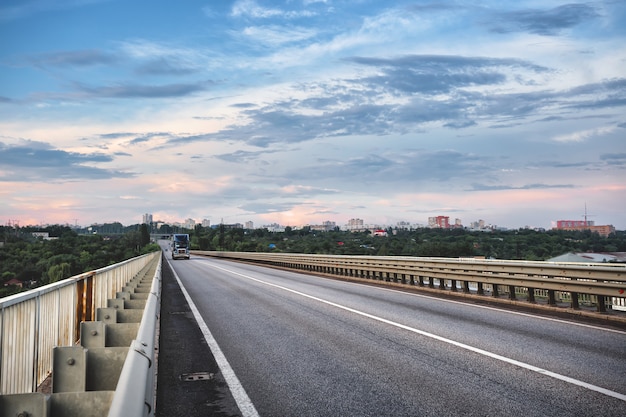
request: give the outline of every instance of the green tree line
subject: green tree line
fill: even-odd
[[[16,292],[58,281],[81,273],[97,269],[159,249],[157,244],[150,244],[150,235],[146,225],[136,225],[125,230],[123,234],[112,235],[88,234],[81,235],[68,227],[56,225],[42,228],[34,227],[0,227],[0,242],[3,242],[0,251],[0,298]],[[32,232],[48,232],[51,240],[34,237]],[[24,288],[4,285],[13,279],[23,282]]]
[[[405,230],[387,229],[387,236],[375,236],[369,232],[352,232],[336,230],[325,232],[314,231],[307,227],[295,230],[287,226],[284,232],[271,232],[266,229],[247,230],[239,228],[229,228],[222,225],[212,228],[204,228],[198,225],[191,233],[192,249],[255,252],[275,251],[279,252],[348,255],[409,256],[440,257],[479,257],[518,260],[544,260],[570,252],[626,252],[626,232],[619,231],[607,237],[588,231],[566,231],[560,230],[540,231],[529,229],[502,231],[471,231],[464,229],[441,229],[425,228],[414,230]]]
[[[296,229],[287,226],[283,232],[272,232],[266,229],[231,228],[224,225],[208,228],[198,225],[192,230],[179,230],[190,234],[192,249],[255,252],[277,252],[350,255],[449,257],[479,257],[518,260],[545,260],[569,252],[626,252],[626,231],[618,231],[606,238],[588,231],[539,231],[528,229],[505,231],[475,232],[464,229],[434,229],[426,228],[411,230],[387,229],[387,236],[375,236],[369,232],[350,232],[337,229],[325,232],[315,231],[308,227]],[[150,234],[147,225],[124,226],[116,223],[99,226],[98,233],[81,234],[66,226],[32,227],[0,227],[0,284],[0,298],[20,290],[20,288],[3,285],[14,278],[24,283],[26,288],[40,286],[112,264],[158,249],[157,245],[150,242]],[[46,231],[55,240],[45,240],[33,237],[32,232]],[[160,232],[167,235],[168,229],[161,228]]]

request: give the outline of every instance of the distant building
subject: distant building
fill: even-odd
[[[193,219],[189,218],[187,219],[186,219],[184,224],[183,227],[187,229],[194,229],[196,224],[196,221]]]
[[[31,232],[32,236],[36,238],[40,238],[43,240],[54,240],[59,238],[57,237],[51,237],[49,236],[49,232]]]
[[[408,222],[404,221],[399,221],[398,223],[397,221],[396,228],[399,230],[410,230],[412,229],[412,225]]]
[[[594,226],[594,222],[593,221],[581,220],[558,220],[557,223],[557,229],[574,229],[576,228],[581,229],[585,228],[589,226]]]
[[[272,223],[274,224],[271,224],[263,226],[263,228],[268,228],[266,229],[270,232],[283,232],[285,231],[285,227],[276,223]]]
[[[450,216],[437,216],[435,217],[429,217],[428,221],[429,225],[429,227],[434,228],[441,228],[446,229],[450,228],[449,217]]]
[[[202,227],[206,227],[207,228],[211,226],[210,220],[206,219],[203,219],[201,225],[202,223]]]
[[[225,224],[223,223],[218,226],[221,227],[222,227],[227,230],[232,229],[243,229],[243,224],[239,223]]]
[[[142,224],[148,224],[148,225],[153,223],[153,215],[149,213],[145,213],[142,217]]]
[[[378,229],[373,231],[372,235],[375,236],[387,237],[387,232],[385,230],[381,229]]]
[[[16,286],[22,288],[23,286],[23,282],[14,278],[4,283],[5,288],[6,287],[11,286]]]
[[[336,223],[331,221],[326,221],[319,225],[310,225],[310,230],[321,231],[331,231],[335,229],[336,225]]]
[[[354,218],[349,220],[346,226],[346,230],[354,232],[361,232],[365,231],[364,222],[362,219],[358,219],[358,218],[354,219]]]
[[[590,231],[598,234],[604,237],[608,237],[611,233],[615,233],[615,228],[611,225],[600,225],[596,226],[593,221],[583,220],[558,220],[554,229],[558,230],[579,231],[589,230]]]
[[[245,229],[250,229],[248,230],[254,229],[254,225],[253,221],[249,221],[245,222]]]

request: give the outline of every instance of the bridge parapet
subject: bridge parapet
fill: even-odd
[[[536,261],[495,260],[487,259],[387,256],[329,255],[285,253],[200,251],[191,251],[192,254],[223,258],[274,266],[347,279],[375,281],[386,285],[412,287],[434,292],[447,291],[462,296],[491,296],[493,300],[508,302],[524,303],[528,306],[538,306],[537,299],[545,299],[548,306],[555,306],[558,301],[567,302],[573,310],[579,310],[582,304],[594,305],[598,313],[606,313],[608,308],[626,311],[626,265],[606,263],[564,263]],[[506,300],[499,299],[505,294]]]
[[[42,325],[55,320],[31,319],[34,323],[27,329],[35,329],[43,335],[51,335],[54,340],[40,341],[22,352],[19,347],[28,345],[30,340],[37,339],[37,334],[2,333],[2,364],[0,376],[4,386],[0,396],[0,415],[21,415],[35,417],[102,415],[120,416],[147,415],[154,412],[154,364],[155,338],[160,302],[161,252],[150,254],[66,280],[32,294],[25,293],[0,300],[2,331],[15,328],[17,323],[10,321],[17,318],[45,316],[66,317],[73,322],[63,326],[69,329],[79,328],[77,341],[70,335],[68,344],[59,343],[59,332],[42,329]],[[145,371],[143,395],[127,399],[127,393],[115,391],[123,382],[122,377],[127,366],[134,372]],[[35,392],[42,380],[34,378],[40,374],[52,375],[52,393]],[[57,301],[56,309],[47,312],[41,305],[50,305],[41,301],[45,294],[55,294]],[[60,306],[61,294],[68,289],[76,292],[71,306]],[[141,413],[129,414],[128,408],[141,408]],[[73,310],[76,314],[67,313],[59,315],[57,310]],[[100,290],[115,297],[104,300]],[[38,308],[31,311],[26,308],[32,304]],[[13,365],[4,359],[15,357]],[[15,381],[27,381],[31,383],[10,384]],[[50,364],[47,372],[37,372],[45,368]],[[113,404],[117,404],[117,411],[113,413]],[[48,352],[41,350],[51,345]]]

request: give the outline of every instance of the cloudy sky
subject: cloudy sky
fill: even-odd
[[[582,220],[586,205],[590,221],[626,228],[626,1],[612,0],[574,3],[548,0],[493,1],[265,0],[208,1],[120,0],[4,0],[0,6],[0,222],[25,224],[66,223],[82,225],[118,221],[126,225],[140,223],[143,212],[167,222],[208,219],[213,223],[254,221],[255,226],[273,223],[296,226],[334,220],[339,226],[356,217],[370,224],[427,223],[428,216],[445,215],[467,224],[480,219],[504,227],[551,227],[557,219]]]

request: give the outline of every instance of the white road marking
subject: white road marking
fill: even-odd
[[[171,269],[183,293],[213,355],[236,402],[243,416],[244,417],[260,417],[256,409],[222,351],[199,312],[195,304],[189,295],[180,279],[174,269],[170,264]]]
[[[276,288],[310,299],[365,317],[430,338],[494,359],[525,369],[569,383],[575,385],[624,401],[626,401],[626,395],[591,384],[535,366],[497,354],[424,331],[408,326],[339,304],[304,293],[279,285],[268,282],[237,272],[212,264],[207,264],[212,267],[268,286]]]
[[[385,291],[399,293],[415,297],[427,298],[429,299],[436,300],[448,303],[464,305],[476,308],[496,311],[509,314],[522,316],[565,324],[593,329],[626,335],[626,331],[625,331],[597,326],[584,323],[579,323],[571,321],[549,317],[541,316],[534,314],[515,311],[489,306],[474,304],[470,304],[461,301],[449,300],[422,294],[416,294],[390,288],[379,288],[380,290]]]

